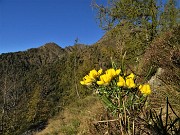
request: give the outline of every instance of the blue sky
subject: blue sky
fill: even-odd
[[[35,48],[49,42],[56,42],[59,46],[63,47],[74,44],[76,38],[78,37],[80,43],[88,44],[92,44],[99,40],[104,34],[104,32],[98,26],[95,19],[96,14],[94,10],[92,9],[91,4],[91,0],[0,0],[0,53],[12,52],[21,51],[31,48]],[[102,3],[107,1],[105,0],[98,0],[98,3]]]

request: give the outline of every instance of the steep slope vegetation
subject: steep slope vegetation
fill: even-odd
[[[59,73],[54,66],[50,63],[55,63],[60,59],[63,63],[63,58],[66,52],[61,48],[54,43],[50,43],[37,49],[31,49],[25,52],[21,52],[4,54],[0,55],[0,70],[1,76],[0,80],[1,96],[1,100],[0,105],[2,109],[1,118],[2,132],[5,134],[21,134],[22,130],[28,128],[31,123],[41,122],[45,122],[47,118],[51,115],[53,115],[54,109],[53,109],[60,97],[58,94],[60,93],[60,89],[58,89],[58,81],[57,83]],[[55,83],[57,85],[51,85]],[[52,109],[49,108],[52,107]]]
[[[139,73],[143,74],[145,75],[151,68],[151,74],[148,79],[151,84],[153,89],[153,93],[151,97],[152,103],[151,101],[152,106],[158,108],[158,107],[162,107],[165,103],[166,96],[167,98],[168,96],[172,105],[179,115],[180,113],[180,62],[180,27],[178,27],[173,30],[170,30],[170,31],[163,34],[157,38],[153,42],[147,49],[145,53],[142,57],[141,60],[141,64],[139,68]]]
[[[49,43],[39,48],[31,49],[23,52],[9,53],[0,55],[0,71],[1,75],[0,82],[0,90],[1,96],[0,109],[1,107],[0,114],[1,117],[0,122],[0,129],[3,134],[8,134],[18,135],[30,130],[38,128],[43,128],[46,124],[47,120],[53,116],[58,112],[62,110],[62,106],[63,106],[75,101],[78,98],[82,98],[86,96],[92,92],[85,89],[79,85],[79,81],[83,75],[93,68],[110,66],[110,57],[113,56],[113,46],[108,46],[106,44],[103,48],[99,45],[89,46],[81,45],[77,45],[63,49],[53,43]]]
[[[180,78],[180,65],[179,61],[180,55],[180,45],[179,36],[180,26],[178,28],[163,34],[156,38],[146,49],[140,48],[138,49],[142,52],[141,55],[136,55],[140,51],[133,53],[130,50],[125,59],[127,67],[134,72],[137,76],[137,82],[142,82],[144,78],[148,75],[147,79],[151,85],[152,93],[150,97],[149,102],[150,107],[159,111],[160,107],[164,108],[166,103],[165,99],[168,97],[173,108],[178,115],[180,114],[179,106],[180,102],[180,95],[179,91],[180,85],[179,86]],[[59,114],[48,122],[46,129],[41,132],[37,133],[37,135],[58,134],[89,134],[106,134],[108,129],[115,134],[119,132],[116,132],[115,124],[111,123],[107,129],[107,124],[95,123],[93,122],[97,121],[102,121],[107,119],[106,112],[101,103],[95,96],[91,97],[87,96],[89,97],[83,99],[79,99],[75,102],[72,103],[64,109],[64,111],[59,113]],[[113,56],[117,62],[121,62],[120,58],[121,52],[117,52],[117,48],[123,46],[119,46],[115,43],[117,42],[116,38],[112,38],[112,35],[108,33],[110,35],[104,37],[94,45],[89,47],[88,49],[97,48],[93,51],[100,49],[101,50],[98,56],[100,60],[93,63],[105,68],[111,65],[109,64],[103,66],[103,57],[108,56],[106,61],[110,61],[109,57]],[[126,46],[125,52],[131,46]],[[104,49],[108,52],[106,53],[102,50]],[[108,53],[114,54],[109,56]],[[107,50],[105,49],[107,46]]]
[[[149,76],[149,80],[153,76],[157,68],[162,66],[157,58],[161,58],[161,56],[165,56],[170,51],[165,51],[167,46],[161,48],[161,51],[166,53],[163,55],[153,53],[153,56],[149,56],[150,52],[155,49],[159,50],[159,48],[153,48],[153,44],[146,52],[146,49],[149,43],[146,39],[143,39],[144,35],[132,31],[131,28],[119,25],[104,36],[100,41],[93,45],[89,46],[79,44],[62,49],[54,43],[49,43],[37,48],[28,50],[23,52],[9,53],[0,55],[0,110],[0,132],[4,135],[14,135],[29,134],[33,131],[42,130],[46,125],[48,120],[65,109],[63,108],[69,104],[83,101],[83,98],[91,94],[93,91],[88,90],[80,85],[79,82],[85,74],[94,68],[98,69],[101,67],[104,69],[111,67],[111,58],[117,63],[117,66],[121,66],[121,57],[126,53],[125,61],[127,69],[132,71],[139,76],[139,81],[143,75],[147,73],[150,65],[153,65],[153,69]],[[176,51],[173,51],[172,63],[166,62],[166,64],[175,66],[176,72],[170,72],[176,76],[176,83],[174,79],[168,82],[175,84],[178,89],[180,84],[177,84],[179,77],[179,37],[179,29],[176,31],[172,31],[170,37],[174,37],[164,39],[168,45],[169,40],[171,44],[176,46]],[[158,46],[167,45],[163,43]],[[167,48],[172,50],[174,47]],[[150,58],[147,60],[144,58]],[[158,43],[158,38],[156,44]]]

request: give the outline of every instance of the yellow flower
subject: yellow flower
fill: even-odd
[[[117,82],[117,86],[123,87],[124,85],[125,87],[125,81],[123,77],[119,76],[119,82]]]
[[[134,82],[135,75],[132,73],[126,77],[126,86],[129,88],[134,88],[136,86]]]
[[[126,77],[127,79],[132,78],[133,80],[135,76],[132,72],[130,75]]]
[[[81,85],[91,85],[91,83],[87,83],[84,81],[80,81]]]
[[[93,80],[94,78],[94,80],[102,74],[102,69],[101,69],[98,71],[97,71],[94,69],[90,71],[89,75]]]
[[[129,88],[134,88],[136,86],[133,79],[131,78],[127,78],[126,81],[126,86]]]
[[[92,82],[82,81],[80,81],[81,85],[87,85],[88,86],[92,84]]]
[[[120,69],[116,70],[112,68],[110,69],[108,69],[105,73],[105,74],[100,76],[100,80],[98,81],[97,82],[98,85],[105,85],[105,86],[109,84],[114,77],[120,74],[121,70]],[[102,73],[103,72],[99,70],[98,72]]]
[[[98,75],[101,75],[103,71],[101,68],[98,72]]]
[[[83,85],[91,85],[94,80],[93,78],[87,75],[82,79],[84,80],[79,82]]]
[[[94,69],[90,71],[88,75],[87,75],[82,79],[84,80],[79,82],[83,85],[90,85],[93,83],[91,82],[95,82],[97,77],[99,77],[102,73],[102,69],[101,69],[98,71],[97,71]]]
[[[120,74],[121,70],[120,69],[116,70],[112,68],[110,70],[109,68],[106,72],[106,74],[107,74],[113,78],[114,77]]]
[[[118,69],[116,71],[116,75],[119,75],[121,71],[122,70]]]
[[[100,81],[97,81],[97,84],[100,85],[105,85],[105,86],[109,84],[112,78],[110,75],[106,74],[100,76]]]
[[[143,84],[145,85],[141,85],[140,84],[139,89],[143,95],[147,96],[147,95],[151,94],[151,92],[150,85],[148,84]]]

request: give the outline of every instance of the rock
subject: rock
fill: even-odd
[[[151,78],[148,82],[150,85],[153,92],[155,92],[157,88],[161,86],[162,85],[162,81],[161,81],[160,77],[164,71],[164,69],[160,68],[158,68],[156,74],[153,76]]]

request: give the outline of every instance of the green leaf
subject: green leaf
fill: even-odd
[[[103,102],[105,103],[107,107],[113,109],[114,111],[117,107],[110,101],[112,100],[110,100],[105,96],[104,95],[101,97]]]

